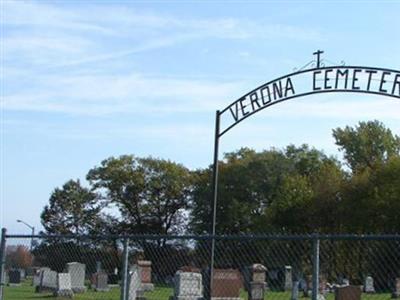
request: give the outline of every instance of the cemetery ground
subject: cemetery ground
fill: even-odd
[[[52,293],[35,293],[34,288],[31,284],[32,279],[27,279],[19,286],[6,286],[4,295],[6,300],[16,300],[27,299],[39,300],[60,299],[53,296]],[[75,294],[73,299],[78,300],[120,300],[120,289],[117,287],[112,289],[108,292],[98,292],[88,289],[87,292],[79,294]],[[146,300],[169,300],[169,297],[173,295],[173,287],[159,286],[156,285],[154,291],[145,293]],[[267,291],[264,297],[265,300],[278,299],[290,300],[291,292],[283,292]],[[385,293],[367,294],[363,293],[360,299],[371,300],[380,300],[391,299],[391,293]],[[334,300],[334,293],[328,293],[325,298],[327,300]],[[243,300],[248,299],[247,294],[244,290],[242,290],[240,296]],[[312,298],[299,297],[305,300]]]

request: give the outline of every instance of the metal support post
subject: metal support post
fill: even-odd
[[[215,245],[216,223],[216,212],[217,208],[218,188],[218,162],[219,142],[220,120],[220,112],[216,110],[215,130],[214,149],[213,172],[213,180],[212,184],[213,190],[213,196],[211,205],[212,211],[211,236],[212,234],[211,247],[210,267],[209,274],[209,287],[207,291],[206,298],[207,299],[211,300],[213,284],[214,263],[215,251]]]
[[[312,289],[312,300],[316,300],[318,299],[319,287],[319,250],[320,240],[319,240],[317,235],[316,234],[313,238],[313,271],[312,284],[313,282]]]
[[[122,270],[121,287],[121,291],[120,300],[127,300],[129,296],[129,278],[128,265],[129,251],[128,247],[129,243],[129,239],[127,238],[125,239],[124,240],[124,244],[122,262]]]
[[[2,228],[1,240],[0,249],[0,300],[3,300],[3,288],[5,284],[5,263],[6,257],[5,253],[6,245],[6,231],[8,231],[4,228]]]

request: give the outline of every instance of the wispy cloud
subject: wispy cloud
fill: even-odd
[[[17,59],[47,67],[64,67],[122,58],[126,56],[146,51],[168,47],[188,41],[200,41],[206,39],[242,39],[259,38],[264,40],[282,38],[297,40],[320,40],[323,34],[312,28],[305,28],[281,24],[272,24],[262,20],[237,19],[233,18],[185,18],[168,15],[157,14],[147,11],[139,11],[128,5],[95,5],[88,3],[77,6],[55,6],[47,2],[35,2],[7,1],[4,6],[4,17],[2,21],[5,26],[5,34],[3,38],[6,60],[12,61]]]
[[[156,77],[145,77],[138,74],[127,74],[129,75],[111,76],[90,75],[80,76],[50,76],[37,77],[34,90],[16,91],[4,97],[4,109],[18,111],[35,111],[60,112],[84,115],[106,115],[118,113],[144,113],[195,112],[210,111],[223,104],[224,100],[231,99],[243,89],[244,82],[213,82],[202,80],[160,78]]]

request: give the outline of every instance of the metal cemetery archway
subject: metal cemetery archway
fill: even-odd
[[[214,151],[213,170],[212,226],[211,233],[213,237],[211,248],[210,273],[210,299],[213,282],[213,276],[215,245],[216,210],[218,197],[218,163],[219,139],[232,128],[250,116],[268,107],[284,101],[296,98],[315,94],[336,93],[356,93],[378,95],[399,99],[400,101],[400,70],[371,67],[355,66],[324,66],[320,57],[323,52],[319,50],[313,54],[316,56],[316,60],[309,63],[305,67],[311,66],[311,69],[303,69],[268,82],[256,88],[230,104],[221,111],[216,111]],[[316,293],[318,285],[318,278],[312,278],[317,281],[313,281],[313,300],[316,300]]]

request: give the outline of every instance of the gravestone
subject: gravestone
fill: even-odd
[[[394,281],[392,296],[393,299],[399,298],[400,296],[400,278],[396,278]]]
[[[299,281],[295,280],[297,281],[293,281],[292,288],[291,296],[291,300],[298,300],[299,298]]]
[[[248,292],[248,299],[253,300],[263,300],[264,298],[265,289],[266,281],[266,274],[267,268],[261,264],[254,264],[248,268],[248,275],[246,279],[246,284]]]
[[[201,273],[201,269],[196,267],[190,266],[183,266],[179,268],[180,271],[185,272],[197,273]]]
[[[26,270],[24,269],[17,269],[20,271],[21,279],[25,279],[26,277]]]
[[[349,279],[344,278],[342,281],[341,285],[343,286],[341,287],[345,287],[350,285],[350,283]]]
[[[303,297],[310,297],[312,296],[313,284],[313,280],[312,275],[307,275],[305,280],[303,282]],[[322,295],[323,296],[326,294],[327,290],[327,281],[325,277],[324,276],[320,276],[319,278],[318,295]]]
[[[360,300],[361,298],[361,290],[360,286],[353,286],[349,285],[349,286],[342,287],[338,287],[335,291],[335,300]]]
[[[85,275],[86,265],[78,262],[72,262],[66,264],[66,273],[70,273],[71,279],[71,286],[74,293],[82,293],[86,291],[86,288],[84,284],[85,279]]]
[[[214,269],[213,278],[212,300],[216,300],[230,298],[230,300],[234,300],[239,299],[240,294],[240,290],[243,286],[241,275],[239,271],[235,269]]]
[[[117,274],[109,274],[108,277],[108,281],[109,285],[118,285],[119,277],[119,275]]]
[[[140,269],[140,273],[142,285],[142,288],[140,288],[144,291],[152,291],[154,290],[154,286],[151,281],[151,261],[150,261],[141,260],[137,261],[137,264]]]
[[[40,271],[40,284],[37,288],[38,293],[39,292],[48,291],[53,291],[57,289],[57,272],[49,269],[44,269]]]
[[[21,274],[20,270],[15,269],[8,271],[8,285],[11,286],[19,286],[21,283]]]
[[[32,284],[35,288],[39,288],[39,287],[41,283],[42,271],[45,270],[50,270],[50,268],[44,267],[40,267],[42,268],[37,268],[34,273],[33,277]]]
[[[367,293],[375,293],[374,282],[373,278],[371,276],[367,276],[365,279],[364,286],[364,292]]]
[[[292,287],[292,267],[290,266],[285,266],[284,269],[284,284],[283,289],[286,291],[291,291]]]
[[[327,281],[325,276],[320,276],[319,279],[319,288],[318,290],[319,294],[324,295],[327,293]]]
[[[96,261],[96,273],[102,272],[101,271],[101,267],[102,269],[101,265],[101,261]]]
[[[39,271],[36,275],[36,272],[33,276],[32,283],[33,287],[36,287],[40,285],[41,276]]]
[[[107,274],[103,272],[99,272],[92,275],[92,287],[95,291],[104,292],[108,291],[110,290],[108,286],[108,276]]]
[[[141,278],[139,266],[135,265],[130,269],[129,276],[129,283],[128,296],[128,300],[136,300],[136,298],[142,296],[142,293],[140,289],[141,287]]]
[[[185,272],[180,270],[175,273],[174,280],[174,295],[171,299],[178,300],[201,300],[203,297],[202,274],[195,272]]]
[[[307,275],[305,279],[304,289],[303,290],[303,297],[310,297],[312,293],[312,286],[313,288],[312,281],[312,275]]]
[[[65,298],[65,297],[69,298],[73,298],[74,294],[71,287],[71,274],[69,273],[58,273],[57,276],[57,287],[53,294],[57,297],[61,297]]]

